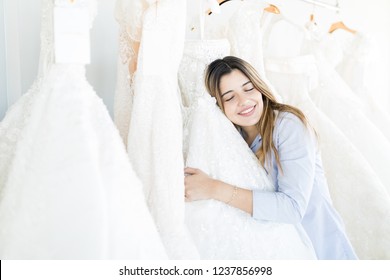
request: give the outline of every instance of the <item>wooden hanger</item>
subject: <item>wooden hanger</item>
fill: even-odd
[[[280,14],[280,11],[278,7],[272,4],[271,3],[268,7],[264,8],[264,11],[275,14]]]
[[[351,29],[345,25],[342,21],[340,21],[333,23],[330,27],[329,31],[327,32],[332,33],[336,30],[339,29],[340,29],[344,30],[353,34],[357,34],[355,33],[358,31]]]
[[[358,31],[351,29],[344,24],[343,21],[339,20],[340,21],[335,22],[331,25],[329,30],[328,33],[333,33],[335,30],[340,29],[344,30],[353,34],[357,34],[355,33]],[[336,10],[338,16],[340,16],[340,4],[338,0],[337,1],[336,7],[338,8],[337,11]]]

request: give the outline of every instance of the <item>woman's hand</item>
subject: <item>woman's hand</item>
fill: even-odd
[[[206,173],[199,169],[188,167],[184,169],[185,173],[185,201],[189,202],[198,200],[213,199],[226,203],[233,207],[240,209],[252,215],[253,211],[253,194],[251,190],[240,188],[209,177]]]
[[[199,200],[209,199],[213,198],[214,187],[216,180],[212,179],[205,173],[199,169],[188,167],[184,169],[185,175],[185,201],[188,202]]]

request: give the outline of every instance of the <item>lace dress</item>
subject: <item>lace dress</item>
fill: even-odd
[[[335,207],[342,217],[345,224],[347,233],[359,259],[386,259],[390,257],[390,243],[387,237],[390,233],[390,197],[380,179],[367,161],[340,129],[321,111],[316,107],[309,93],[319,84],[317,61],[313,55],[300,55],[296,53],[300,51],[302,40],[305,36],[304,30],[291,24],[281,16],[276,16],[263,31],[264,37],[265,70],[268,78],[282,96],[285,103],[295,106],[303,111],[311,124],[317,132],[325,171],[331,196]],[[285,36],[285,30],[289,30],[289,36]]]
[[[229,53],[229,43],[225,40],[218,40],[212,41],[197,40],[186,42],[179,72],[179,81],[184,104],[184,152],[186,166],[199,168],[214,178],[245,188],[258,189],[271,192],[275,190],[265,172],[248,146],[233,125],[216,105],[216,101],[206,91],[203,81],[203,74],[206,66],[215,59],[220,58]],[[220,202],[213,200],[205,200],[186,203],[186,221],[202,259],[312,259],[316,257],[311,244],[301,225],[282,224],[270,222],[262,222],[254,220],[249,214]]]
[[[114,102],[114,121],[126,146],[129,129],[134,92],[134,80],[136,67],[138,56],[138,48],[141,40],[142,30],[142,21],[144,13],[148,6],[148,0],[142,0],[130,1],[128,0],[116,0],[115,11],[115,18],[119,25],[119,53],[117,63],[117,78]]]
[[[184,169],[182,147],[183,143],[182,138],[183,133],[181,109],[177,81],[177,73],[183,49],[185,14],[186,2],[181,0],[161,0],[152,2],[143,15],[141,43],[138,55],[137,71],[134,80],[134,94],[127,146],[129,155],[135,170],[143,184],[147,202],[169,256],[173,259],[187,259],[200,258],[184,222]]]
[[[122,142],[105,106],[85,79],[85,67],[83,63],[53,63],[54,52],[53,9],[59,9],[64,13],[62,19],[67,23],[80,15],[92,17],[90,21],[86,20],[82,26],[76,26],[77,30],[85,30],[75,42],[86,40],[96,7],[95,1],[81,0],[72,2],[63,0],[44,0],[43,5],[40,73],[32,88],[11,107],[0,126],[0,259],[166,259],[165,251],[145,202],[141,184],[132,169]],[[75,53],[70,49],[69,57]]]

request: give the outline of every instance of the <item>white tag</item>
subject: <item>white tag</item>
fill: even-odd
[[[67,63],[86,64],[90,63],[90,40],[89,36],[90,26],[89,10],[85,7],[71,7],[54,7],[54,38],[55,60],[56,63]]]

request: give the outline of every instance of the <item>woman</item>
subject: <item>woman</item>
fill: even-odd
[[[265,192],[240,188],[211,178],[201,170],[192,168],[186,168],[185,188],[186,200],[191,201],[207,199],[213,199],[225,202],[252,215],[256,220],[280,222],[293,224],[301,223],[309,236],[319,259],[357,259],[357,258],[345,232],[342,220],[332,205],[318,150],[313,131],[308,126],[307,120],[301,111],[294,107],[278,103],[268,88],[260,78],[255,69],[246,62],[236,57],[229,56],[222,59],[217,59],[208,66],[205,76],[206,87],[211,96],[216,98],[218,104],[229,120],[237,127],[241,134],[270,176],[276,187],[276,192]]]

